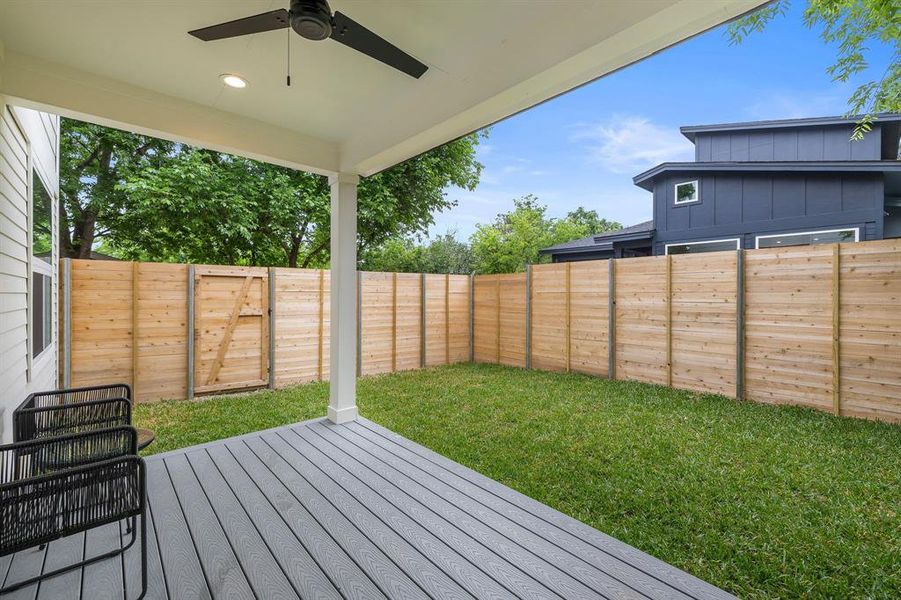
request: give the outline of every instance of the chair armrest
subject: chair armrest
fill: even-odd
[[[0,446],[0,484],[43,475],[117,457],[137,454],[137,431],[130,425],[14,443]]]
[[[113,398],[74,403],[31,408],[19,408],[14,413],[14,440],[23,441],[111,427],[131,424],[131,401],[126,398]]]
[[[143,459],[134,455],[127,455],[38,476],[0,484],[0,556],[15,552],[122,519],[142,514],[145,510],[146,486],[146,471]]]

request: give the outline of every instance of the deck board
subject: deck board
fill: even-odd
[[[367,420],[336,426],[319,419],[148,457],[148,599],[261,598],[283,599],[300,598],[568,598],[732,598],[726,593]],[[111,598],[132,600],[140,587],[138,543],[123,555],[47,581],[1,598]],[[48,544],[46,551],[33,549],[0,559],[0,581],[10,582],[108,549],[127,538],[125,523],[113,524]]]
[[[94,563],[85,567],[83,571],[82,584],[82,597],[86,596],[98,600],[107,600],[122,599],[124,595],[123,556],[121,555],[112,558]],[[89,559],[114,549],[121,544],[120,535],[120,523],[110,523],[87,531],[85,535],[84,552],[85,559]]]
[[[479,542],[478,535],[470,536],[471,530],[456,527],[456,519],[414,493],[407,493],[408,486],[399,487],[379,473],[389,469],[368,461],[367,457],[340,443],[331,427],[310,428],[313,433],[335,444],[330,446],[318,445],[320,449],[335,448],[330,454],[341,459],[343,465],[371,489],[377,490],[396,507],[431,531],[462,556],[466,556],[473,566],[483,572],[475,581],[484,581],[487,577],[496,583],[485,588],[486,592],[508,597],[512,594],[532,598],[557,598],[558,596],[531,578],[526,571],[519,569],[513,564],[499,557],[487,546]],[[414,487],[416,483],[411,481],[410,487]],[[346,456],[353,460],[344,460]]]
[[[329,456],[328,449],[321,450],[315,440],[308,437],[309,429],[301,428],[307,436],[300,436],[296,430],[282,434],[283,439],[298,450],[309,456],[330,473],[335,482],[367,508],[383,522],[464,590],[474,597],[501,598],[510,595],[495,580],[485,575],[465,556],[457,551],[418,520],[414,519],[390,502],[385,491],[380,487],[373,488],[350,470],[341,466]],[[454,588],[454,597],[459,595]]]
[[[549,564],[554,565],[583,582],[597,592],[613,592],[618,597],[640,597],[662,595],[673,598],[689,598],[678,589],[662,585],[644,572],[606,554],[576,538],[550,527],[533,514],[460,476],[426,460],[408,449],[388,446],[377,449],[380,457],[399,465],[420,481],[429,483],[434,491],[468,511],[483,522],[489,524]],[[355,432],[361,432],[370,441],[379,439],[378,435],[359,427]]]
[[[380,448],[375,448],[376,456],[406,473],[409,478],[427,486],[432,493],[459,508],[476,521],[477,528],[494,532],[506,539],[505,550],[511,554],[543,583],[564,598],[577,598],[602,597],[612,593],[618,598],[634,598],[645,597],[621,581],[608,575],[580,557],[570,554],[533,531],[521,525],[519,521],[522,516],[494,510],[490,503],[480,502],[477,497],[467,495],[441,480],[440,474],[415,466]]]
[[[335,529],[328,531],[323,527],[329,523],[317,520],[291,491],[258,458],[243,441],[242,441],[210,450],[217,462],[228,462],[229,456],[239,464],[253,484],[247,486],[248,491],[256,487],[258,496],[264,498],[279,514],[296,538],[312,556],[325,575],[342,596],[355,600],[387,597],[367,574],[359,567],[355,549],[348,553],[340,544],[341,537]],[[250,493],[248,497],[253,499],[256,494]]]
[[[538,520],[533,522],[537,531],[544,535],[556,536],[558,532],[568,533],[571,540],[580,540],[599,551],[618,559],[638,572],[643,572],[664,584],[663,590],[678,590],[694,598],[732,598],[735,597],[710,584],[670,565],[518,492],[440,455],[366,419],[361,419],[356,423],[349,424],[348,428],[365,428],[377,433],[385,439],[426,459],[436,468],[456,474],[460,481],[467,481],[486,492],[487,497],[495,496],[522,510],[522,514],[535,516]]]
[[[209,448],[188,455],[203,485],[213,491],[213,497],[220,497],[225,503],[225,511],[219,513],[224,522],[233,522],[234,535],[251,540],[246,549],[242,543],[235,544],[242,552],[240,558],[243,563],[256,562],[267,569],[263,575],[279,582],[281,589],[267,592],[267,597],[279,597],[340,598],[338,591],[280,517],[223,446],[217,449],[221,461],[215,463]],[[285,587],[290,585],[291,593]],[[208,484],[207,478],[213,478]]]
[[[85,541],[86,534],[82,533],[51,542],[47,547],[47,553],[44,564],[44,573],[81,561],[84,557]],[[77,599],[81,596],[82,578],[82,572],[77,569],[62,575],[48,579],[40,583],[40,592],[42,596],[57,598],[61,600]]]
[[[228,538],[217,518],[206,492],[197,480],[189,465],[185,454],[180,454],[164,459],[175,491],[178,498],[208,583],[214,597],[237,600],[254,596],[243,566],[236,556],[232,545],[234,542]]]

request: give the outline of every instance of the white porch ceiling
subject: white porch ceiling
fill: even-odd
[[[762,0],[446,0],[333,0],[332,5],[430,66],[418,81],[332,41],[310,42],[291,33],[292,88],[285,87],[287,31],[270,32],[238,39],[204,43],[187,35],[187,30],[287,6],[289,0],[193,1],[5,0],[0,4],[0,93],[24,105],[320,173],[343,171],[368,175],[445,142],[499,120],[640,59],[760,5]],[[240,74],[250,82],[245,90],[225,89],[218,76],[226,72]]]

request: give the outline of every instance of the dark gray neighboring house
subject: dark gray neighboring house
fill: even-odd
[[[855,119],[829,117],[682,127],[681,131],[695,146],[695,162],[663,163],[633,178],[635,184],[653,193],[653,220],[617,232],[605,233],[541,250],[556,262],[619,257],[668,254],[882,239],[901,236],[901,161],[898,154],[901,135],[901,114],[882,114],[861,141],[849,141]]]

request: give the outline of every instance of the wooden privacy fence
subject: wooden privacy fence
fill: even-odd
[[[520,274],[475,276],[474,281],[474,360],[547,370],[582,372],[617,379],[631,379],[762,402],[803,405],[844,415],[901,422],[901,239],[858,243],[537,265]]]
[[[329,378],[329,274],[328,270],[216,266],[80,260],[63,260],[63,279],[61,369],[64,386],[79,386],[123,381],[131,383],[138,401],[186,398],[201,394],[267,386],[274,388]],[[470,276],[380,273],[360,272],[358,279],[358,373],[374,374],[470,360]]]
[[[374,374],[448,363],[474,361],[643,381],[762,402],[805,405],[839,414],[901,422],[901,239],[870,242],[531,266],[527,273],[474,276],[360,272],[358,280],[358,374]],[[132,382],[139,400],[191,397],[195,393],[283,386],[329,378],[329,272],[324,270],[205,266],[72,260],[63,262],[63,384],[82,385],[120,381]]]

